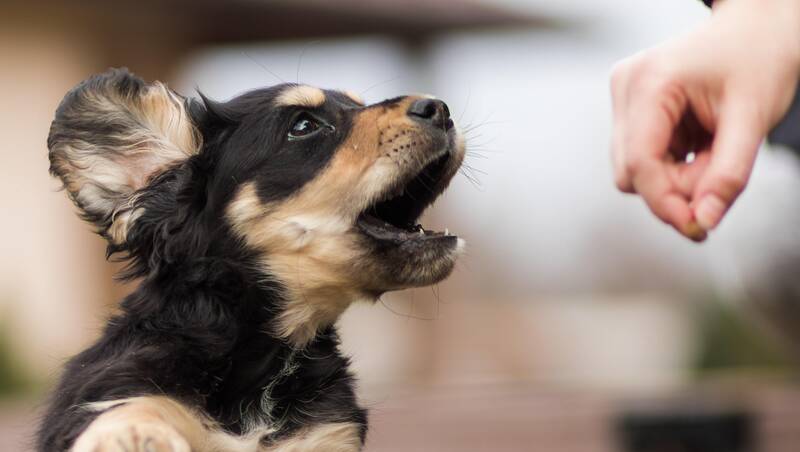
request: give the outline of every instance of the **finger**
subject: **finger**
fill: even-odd
[[[612,71],[611,80],[611,94],[613,123],[611,147],[611,155],[615,184],[618,189],[625,193],[634,193],[632,182],[626,170],[626,165],[624,139],[625,135],[624,129],[627,122],[627,90],[628,70],[626,62],[624,61],[617,64]]]
[[[671,225],[682,234],[696,241],[704,240],[706,235],[694,222],[692,213],[688,203],[688,197],[683,196],[670,178],[667,169],[675,160],[668,158],[669,147],[679,122],[684,115],[687,106],[685,97],[682,90],[676,89],[676,85],[668,79],[645,77],[635,83],[635,95],[626,91],[627,102],[619,106],[620,97],[615,98],[615,114],[622,118],[615,126],[615,141],[616,165],[625,165],[617,181],[629,182],[632,190],[640,194],[652,212],[663,221]],[[627,113],[636,112],[635,116]]]
[[[705,232],[698,228],[695,222],[687,199],[678,192],[667,174],[667,163],[655,161],[651,164],[645,165],[638,173],[634,180],[634,185],[637,191],[642,197],[652,212],[663,221],[669,224],[683,235],[695,241],[703,241],[706,237]]]
[[[638,106],[634,111],[639,112],[635,122],[627,127],[624,142],[626,149],[626,169],[636,192],[641,195],[652,212],[663,221],[671,225],[682,234],[695,240],[704,240],[692,227],[693,217],[687,198],[681,192],[670,175],[669,168],[675,166],[675,162],[667,154],[685,105],[685,100],[667,95],[651,96],[649,100],[644,96],[639,97]]]
[[[721,113],[720,122],[713,142],[710,162],[697,183],[692,200],[694,214],[700,226],[706,230],[712,230],[717,226],[748,183],[758,150],[765,135],[765,128],[761,126],[756,113],[747,108],[747,103],[741,103],[734,107],[730,107]]]
[[[630,194],[635,193],[631,178],[627,170],[627,163],[625,158],[624,133],[623,127],[624,119],[620,117],[615,119],[615,123],[613,128],[612,141],[612,147],[611,154],[615,185],[619,191]]]
[[[702,176],[707,169],[709,164],[711,155],[710,151],[705,151],[701,152],[697,152],[693,161],[689,163],[678,162],[673,165],[669,165],[667,168],[668,173],[679,193],[687,199],[691,199],[697,185]]]

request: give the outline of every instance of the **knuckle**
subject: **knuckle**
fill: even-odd
[[[677,77],[670,65],[666,64],[659,56],[646,55],[632,62],[628,71],[629,84],[637,90],[657,96],[666,94],[672,92],[675,86]]]
[[[715,181],[718,189],[727,197],[734,197],[740,194],[746,186],[748,182],[748,176],[746,172],[736,171],[738,172],[727,172],[719,174]]]
[[[627,176],[623,174],[616,174],[614,180],[615,185],[618,190],[624,193],[632,193],[632,188],[630,180]]]
[[[651,199],[649,203],[651,212],[659,219],[664,223],[671,225],[675,225],[675,222],[673,218],[670,210],[670,206],[667,199],[663,197],[655,199]]]
[[[610,81],[612,94],[618,94],[622,92],[627,82],[630,63],[626,59],[615,64],[611,72]]]
[[[677,82],[674,77],[670,74],[659,72],[654,72],[641,77],[638,82],[639,83],[638,88],[643,92],[657,98],[661,98],[671,95],[675,90]]]
[[[625,178],[630,178],[638,173],[641,169],[643,165],[643,158],[637,153],[634,153],[627,155],[624,165]]]

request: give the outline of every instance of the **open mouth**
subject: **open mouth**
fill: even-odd
[[[403,242],[411,240],[436,240],[444,238],[457,238],[447,230],[443,231],[426,230],[417,221],[427,207],[441,194],[445,185],[442,180],[450,163],[451,154],[448,152],[426,165],[417,175],[396,191],[393,195],[374,204],[361,213],[357,220],[357,224],[362,232],[376,239],[397,242]]]

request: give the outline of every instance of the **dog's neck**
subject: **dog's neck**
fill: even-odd
[[[292,406],[291,394],[314,393],[331,378],[349,378],[347,371],[348,362],[338,352],[338,336],[333,326],[324,327],[301,347],[277,335],[269,328],[284,302],[281,288],[266,283],[254,284],[240,269],[211,260],[193,265],[186,278],[173,274],[147,279],[123,304],[124,316],[114,322],[132,324],[137,328],[165,332],[178,338],[174,344],[163,344],[172,349],[169,355],[180,356],[185,368],[202,369],[201,374],[189,379],[196,387],[182,389],[191,394],[202,394],[203,402],[211,415],[235,432],[242,433],[264,424],[274,425]]]
[[[360,237],[352,231],[352,219],[338,210],[296,201],[282,203],[276,206],[265,205],[259,196],[255,183],[247,183],[238,191],[226,212],[226,219],[231,225],[232,233],[254,253],[255,267],[264,280],[281,282],[283,298],[271,326],[279,336],[286,339],[296,347],[302,347],[314,338],[317,333],[335,323],[347,307],[355,301],[370,299],[357,281],[359,271],[354,268],[360,257],[356,252]]]

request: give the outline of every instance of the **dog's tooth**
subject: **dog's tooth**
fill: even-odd
[[[425,234],[425,233],[424,229],[420,228],[419,231],[419,235],[424,236]]]

